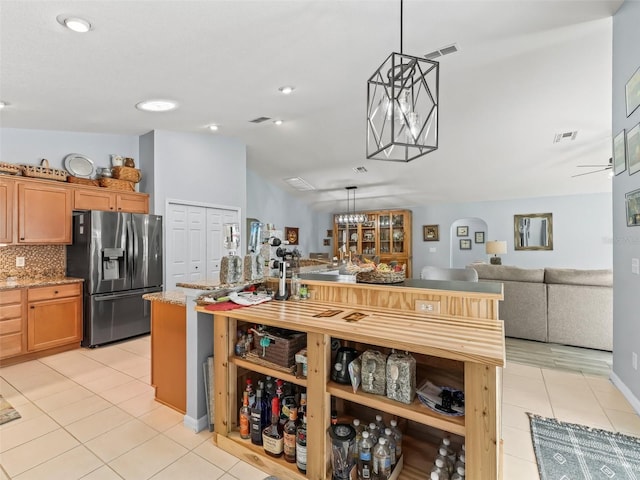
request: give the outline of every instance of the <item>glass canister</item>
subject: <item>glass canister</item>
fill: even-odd
[[[414,357],[407,352],[401,353],[394,352],[388,356],[386,367],[386,379],[387,397],[394,400],[407,404],[411,404],[414,399],[416,391],[416,362]]]

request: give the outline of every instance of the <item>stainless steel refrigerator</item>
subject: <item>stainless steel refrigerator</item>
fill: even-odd
[[[163,275],[162,216],[114,212],[88,211],[74,213],[73,224],[73,244],[67,247],[67,276],[84,278],[84,329],[82,346],[92,347],[150,332],[150,303],[142,299],[143,294],[162,291]]]

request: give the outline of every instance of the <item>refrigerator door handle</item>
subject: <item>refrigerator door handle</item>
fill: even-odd
[[[142,262],[139,257],[139,238],[136,222],[132,221],[130,223],[132,230],[133,234],[133,238],[132,242],[133,246],[133,256],[132,254],[133,271],[132,278],[136,278],[140,265],[138,264]]]
[[[134,235],[133,230],[132,223],[129,219],[126,224],[127,228],[127,261],[129,273],[129,279],[134,278],[135,267],[134,256]]]

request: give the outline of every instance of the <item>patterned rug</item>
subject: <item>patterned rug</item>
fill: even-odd
[[[587,479],[640,480],[640,438],[569,423],[543,417],[529,413],[533,444],[541,480],[576,480]]]
[[[21,416],[11,405],[8,401],[4,399],[2,395],[0,395],[0,425],[16,419],[21,418]]]

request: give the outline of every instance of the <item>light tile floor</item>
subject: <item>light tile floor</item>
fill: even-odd
[[[152,479],[263,480],[267,474],[212,445],[209,432],[194,433],[182,426],[182,415],[154,401],[149,369],[149,336],[95,349],[80,349],[0,369],[0,393],[18,409],[23,418],[0,426],[0,480],[73,480]],[[505,480],[539,479],[530,434],[527,412],[640,436],[640,417],[606,377],[530,366],[509,361],[504,371],[503,432],[505,455]]]

